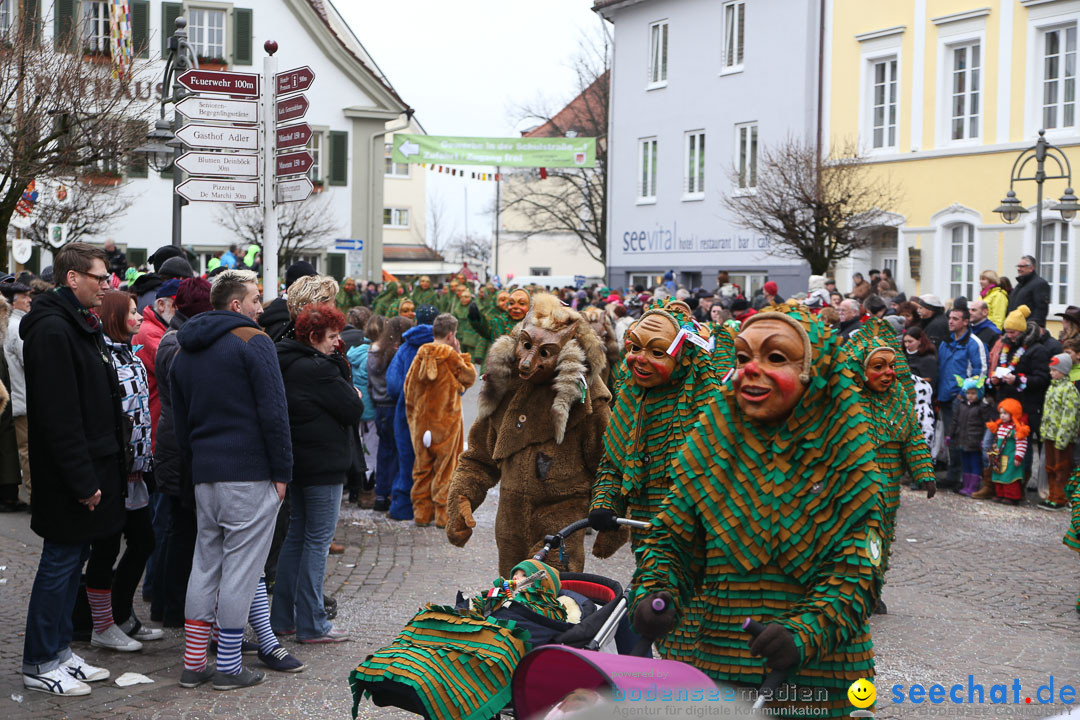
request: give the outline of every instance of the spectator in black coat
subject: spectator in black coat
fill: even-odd
[[[1022,305],[1026,305],[1031,310],[1029,320],[1041,327],[1045,327],[1048,314],[1051,293],[1049,283],[1037,274],[1034,257],[1025,254],[1017,264],[1017,285],[1009,294],[1008,313],[1012,312]]]
[[[927,334],[935,347],[939,347],[941,343],[948,339],[950,335],[947,318],[944,312],[944,304],[937,295],[929,294],[924,295],[913,298],[913,302],[916,304],[920,318],[920,326]]]
[[[287,303],[287,289],[301,277],[318,275],[311,263],[304,261],[299,261],[289,266],[286,272],[286,293],[279,296],[270,302],[265,308],[259,319],[260,324],[274,342],[281,340],[292,327],[292,320]]]
[[[932,344],[927,334],[919,326],[906,329],[903,339],[906,352],[906,358],[913,374],[927,380],[931,385],[936,399],[937,395],[939,368],[936,348]]]
[[[89,554],[91,542],[120,532],[125,520],[126,446],[119,385],[104,343],[99,319],[90,310],[100,305],[110,279],[104,250],[76,241],[62,248],[54,259],[54,276],[59,288],[37,298],[19,326],[24,345],[30,462],[35,473],[31,528],[45,540],[28,606],[22,668],[25,687],[62,696],[90,694],[90,687],[80,680],[97,681],[109,678],[109,671],[91,666],[71,651],[72,615],[83,565]]]

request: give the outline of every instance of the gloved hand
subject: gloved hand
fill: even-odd
[[[749,648],[754,656],[764,656],[767,666],[775,670],[787,670],[797,665],[800,659],[793,635],[786,627],[776,623],[769,623],[757,637],[749,641]]]
[[[675,609],[671,594],[665,591],[648,594],[640,600],[633,613],[632,624],[634,630],[642,637],[653,640],[666,636],[675,627]],[[655,599],[660,599],[666,604],[663,611],[658,612],[652,607]]]
[[[617,530],[620,526],[615,522],[616,518],[616,512],[607,508],[595,508],[589,511],[588,519],[589,525],[592,529],[598,531]]]
[[[468,317],[470,321],[477,322],[481,322],[481,313],[478,307],[475,302],[470,303],[468,310]]]
[[[629,541],[630,534],[628,526],[619,526],[619,530],[609,531],[599,531],[593,544],[592,554],[596,557],[603,559],[611,556],[620,548]]]
[[[925,483],[923,487],[926,491],[926,495],[927,499],[933,498],[936,494],[937,490],[937,482],[932,480]]]
[[[471,536],[476,523],[471,511],[471,505],[468,499],[460,495],[456,500],[447,504],[448,517],[446,529],[447,537],[450,543],[458,547],[464,547]]]

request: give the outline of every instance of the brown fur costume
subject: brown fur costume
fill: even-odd
[[[607,363],[607,367],[603,375],[603,380],[614,396],[615,389],[612,381],[612,377],[622,361],[622,354],[619,348],[614,327],[610,318],[603,310],[594,306],[590,306],[583,309],[581,313],[597,333],[604,346]]]
[[[461,394],[476,381],[476,370],[468,353],[459,353],[447,344],[432,342],[420,347],[407,375],[404,385],[405,408],[415,456],[411,496],[416,524],[425,525],[433,520],[438,527],[445,527],[447,519],[446,502],[450,481],[463,448],[464,431],[461,410]],[[427,444],[423,440],[426,433],[430,433]]]
[[[601,378],[606,366],[604,347],[586,321],[551,295],[538,295],[523,323],[491,345],[477,419],[469,433],[469,448],[462,454],[449,491],[447,536],[451,543],[461,547],[470,539],[474,524],[472,513],[484,500],[489,489],[501,483],[495,534],[498,547],[500,575],[508,576],[515,563],[534,554],[542,545],[544,537],[588,515],[591,485],[603,453],[603,437],[610,415],[610,395]],[[533,384],[519,378],[515,347],[522,328],[532,325],[555,330],[574,324],[573,335],[565,342],[558,356],[555,379],[546,384]],[[557,556],[548,562],[559,569],[580,572],[584,567],[584,533],[579,533],[566,542],[567,564],[557,563]],[[584,395],[580,379],[586,382]]]

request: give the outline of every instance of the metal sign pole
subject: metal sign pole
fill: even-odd
[[[274,53],[279,49],[275,41],[265,41],[264,48],[268,56],[264,58],[262,105],[263,146],[264,158],[261,198],[264,214],[263,243],[263,300],[268,303],[278,296],[278,255],[279,241],[274,192],[276,144],[276,131],[275,112],[277,88],[276,78],[278,63]]]

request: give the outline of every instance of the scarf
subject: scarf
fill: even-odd
[[[526,560],[514,566],[510,573],[511,579],[518,570],[524,571],[526,578],[543,571],[545,577],[520,591],[514,592],[514,581],[510,579],[498,578],[494,580],[492,589],[485,595],[474,598],[472,602],[473,610],[482,612],[487,600],[502,596],[503,601],[496,601],[496,608],[504,601],[512,601],[525,605],[532,611],[548,619],[562,622],[566,622],[566,611],[558,599],[561,586],[559,572],[551,566],[537,560]]]

